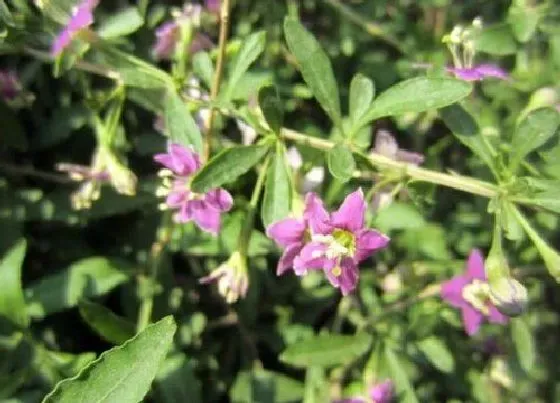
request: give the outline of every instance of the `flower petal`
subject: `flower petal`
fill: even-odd
[[[509,318],[498,311],[499,310],[493,305],[489,307],[489,313],[488,318],[489,322],[493,323],[502,324],[506,324],[509,320]]]
[[[387,246],[390,240],[390,238],[383,234],[374,230],[366,229],[359,232],[357,236],[357,246],[356,252],[354,258],[356,262],[360,262],[365,259],[369,257],[375,251],[379,249],[383,248]]]
[[[280,246],[286,247],[294,243],[300,243],[303,239],[305,228],[305,223],[301,220],[292,218],[288,218],[269,225],[266,231],[267,236],[275,241]]]
[[[179,175],[185,176],[189,176],[200,168],[200,160],[198,154],[191,150],[179,144],[171,143],[168,148],[168,154],[171,155],[173,167],[169,168],[175,173]]]
[[[484,266],[484,259],[481,251],[477,249],[473,249],[469,255],[467,263],[466,272],[466,276],[470,279],[475,279],[486,280],[486,276]]]
[[[465,306],[466,302],[463,297],[462,292],[464,287],[470,282],[468,278],[462,275],[458,275],[447,281],[442,284],[440,293],[442,298],[451,305],[459,308]]]
[[[354,232],[361,230],[364,226],[364,219],[366,208],[366,204],[364,200],[363,192],[362,192],[361,188],[347,196],[338,210],[332,214],[332,225],[339,228],[345,229],[349,231]]]
[[[376,403],[389,403],[393,397],[394,387],[393,383],[390,379],[375,385],[369,389],[369,395],[371,400]]]
[[[196,223],[202,230],[215,234],[219,233],[220,225],[220,212],[213,208],[208,204],[199,200],[191,201],[192,205],[193,214],[193,218]]]
[[[455,75],[455,77],[466,81],[477,81],[482,79],[483,77],[481,73],[476,70],[478,69],[472,68],[453,68],[449,67],[451,68],[447,68],[447,70]]]
[[[304,245],[299,243],[295,243],[288,246],[284,251],[278,263],[277,268],[276,274],[279,276],[283,274],[288,270],[293,268],[294,264],[294,260],[300,253]]]
[[[508,73],[503,69],[497,65],[493,64],[482,64],[475,67],[475,70],[483,77],[481,78],[488,77],[493,77],[503,79],[508,79]]]
[[[233,204],[233,200],[230,193],[224,189],[220,188],[209,191],[205,196],[205,201],[218,211],[225,212],[230,210]]]
[[[313,191],[306,194],[305,203],[305,207],[303,216],[313,233],[326,235],[332,231],[332,227],[330,224],[330,218],[329,214],[325,209],[322,201]]]
[[[471,336],[478,332],[483,320],[484,315],[469,305],[464,305],[462,309],[463,324],[466,332],[469,336]]]
[[[317,242],[308,242],[302,249],[299,255],[294,260],[294,272],[299,276],[306,274],[308,269],[319,269],[332,268],[334,265],[332,259],[327,259],[325,256],[327,250],[327,246],[323,243]]]
[[[65,27],[59,34],[55,39],[52,44],[51,49],[51,55],[57,56],[70,44],[71,40],[71,33],[69,29]]]
[[[340,289],[343,295],[347,295],[353,291],[356,287],[358,282],[359,272],[358,268],[356,264],[352,259],[348,258],[344,258],[341,262],[341,274],[339,277],[339,281]]]

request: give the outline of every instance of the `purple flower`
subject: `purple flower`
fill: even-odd
[[[386,380],[386,381],[376,384],[369,388],[368,393],[369,398],[361,397],[362,396],[348,398],[341,400],[336,401],[336,403],[388,403],[392,401],[394,394],[394,386],[392,380]]]
[[[70,43],[72,39],[78,31],[89,26],[93,23],[93,11],[97,6],[100,0],[84,0],[74,9],[70,19],[67,24],[55,39],[51,48],[51,54],[54,56],[58,56]]]
[[[482,64],[477,66],[471,67],[448,67],[447,70],[455,75],[455,77],[466,81],[479,81],[489,77],[492,77],[502,79],[508,79],[508,75],[506,71],[496,65],[490,64]]]
[[[247,293],[249,284],[249,280],[247,268],[246,259],[239,251],[235,251],[228,260],[208,275],[199,279],[199,284],[204,284],[217,283],[218,290],[219,294],[223,296],[227,303],[231,304],[235,302],[241,297],[245,297]]]
[[[218,234],[220,227],[220,217],[221,213],[229,211],[234,203],[230,193],[220,188],[211,190],[205,194],[195,193],[190,188],[191,177],[201,166],[199,156],[193,151],[179,144],[169,144],[167,153],[154,155],[154,160],[165,167],[159,174],[164,177],[164,184],[158,191],[158,196],[167,196],[163,207],[178,211],[174,215],[175,222],[184,223],[193,220],[201,229],[214,234]]]
[[[0,95],[4,101],[10,101],[16,98],[19,93],[21,92],[22,88],[17,75],[14,71],[0,71]]]
[[[221,4],[221,0],[205,0],[205,7],[209,12],[214,13],[219,13],[220,11]]]
[[[479,329],[485,317],[491,323],[507,324],[508,318],[498,311],[490,299],[490,288],[488,284],[484,266],[483,256],[479,250],[475,249],[470,254],[468,259],[465,273],[454,277],[450,280],[442,284],[441,293],[442,298],[453,306],[461,309],[465,331],[470,336],[474,335]]]
[[[358,264],[370,256],[377,250],[386,246],[389,241],[388,237],[376,231],[364,228],[366,204],[361,189],[347,196],[338,210],[330,214],[324,209],[322,201],[313,193],[309,193],[306,197],[306,204],[303,220],[287,219],[271,225],[267,231],[268,236],[274,239],[277,243],[285,248],[284,254],[279,262],[278,273],[282,274],[286,269],[293,265],[294,272],[298,275],[304,275],[309,269],[316,270],[322,269],[333,286],[340,289],[343,295],[347,295],[355,289],[358,279]]]

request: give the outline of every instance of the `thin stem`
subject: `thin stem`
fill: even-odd
[[[210,96],[212,101],[216,100],[218,95],[222,79],[224,66],[226,55],[226,45],[229,26],[229,20],[230,0],[222,0],[221,4],[220,15],[219,45],[215,72],[214,74]],[[210,112],[207,124],[204,145],[203,156],[203,160],[207,161],[210,155],[211,147],[213,126],[215,114],[214,108],[212,108]]]
[[[499,194],[499,190],[496,185],[469,177],[460,175],[453,175],[442,173],[419,167],[415,165],[404,162],[394,160],[379,154],[370,154],[365,156],[373,166],[383,169],[389,169],[400,170],[403,176],[409,178],[414,181],[419,181],[437,184],[465,192],[491,198],[495,197]],[[308,136],[289,129],[282,129],[282,136],[287,139],[319,149],[328,150],[336,146],[333,142],[319,138]]]
[[[156,239],[151,247],[150,254],[148,275],[149,279],[155,282],[157,278],[163,252],[167,244],[170,240],[172,227],[170,212],[166,212],[162,215],[161,224]],[[143,297],[139,310],[137,324],[137,331],[140,332],[150,323],[153,307],[153,293],[150,294]]]
[[[47,172],[39,171],[32,167],[28,167],[15,165],[8,163],[2,162],[0,165],[0,169],[12,174],[17,175],[27,176],[34,177],[40,179],[57,183],[65,184],[76,183],[75,181],[64,175],[60,175],[52,173]]]
[[[374,37],[378,37],[390,44],[404,54],[406,53],[402,47],[398,40],[386,33],[380,25],[367,20],[339,0],[323,0],[328,4],[337,10],[344,17],[353,23],[361,27],[369,34]]]
[[[121,81],[121,76],[117,71],[109,69],[103,66],[94,64],[83,60],[78,60],[72,65],[77,69],[88,72],[105,77],[112,80]],[[27,47],[22,48],[25,53],[39,60],[46,62],[53,62],[54,60],[50,54],[46,52],[41,51]]]

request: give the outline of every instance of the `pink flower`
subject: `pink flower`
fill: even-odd
[[[489,322],[503,324],[507,323],[508,318],[498,311],[490,299],[490,290],[485,273],[483,256],[479,250],[475,249],[470,254],[468,259],[465,273],[454,277],[450,280],[442,284],[441,293],[442,298],[447,301],[450,305],[461,309],[465,331],[470,336],[474,335],[479,329],[485,317]]]
[[[277,273],[281,274],[292,265],[295,273],[302,276],[310,269],[315,270],[322,269],[333,286],[340,289],[343,295],[347,295],[355,289],[358,279],[358,264],[370,256],[377,250],[386,246],[389,241],[388,237],[374,230],[364,228],[366,205],[361,188],[347,196],[338,210],[330,214],[324,209],[322,201],[313,193],[309,193],[306,197],[306,208],[302,220],[288,219],[270,225],[267,232],[277,243],[286,248],[280,262]]]
[[[164,208],[177,210],[174,216],[175,222],[184,223],[192,220],[203,230],[211,233],[218,234],[220,227],[220,216],[222,212],[230,211],[234,201],[228,191],[220,188],[211,190],[204,194],[196,193],[190,190],[191,177],[201,166],[198,154],[180,144],[169,144],[167,153],[155,155],[153,159],[165,167],[159,174],[164,177],[163,186],[158,189],[158,195],[166,197]]]
[[[74,9],[71,17],[67,24],[55,39],[51,48],[51,54],[54,56],[58,56],[70,43],[75,34],[80,31],[80,30],[89,26],[93,23],[93,11],[97,6],[100,0],[82,0],[82,2]]]
[[[8,71],[0,70],[0,96],[6,101],[10,101],[17,97],[20,92],[22,91],[22,87],[17,75],[14,71]]]
[[[394,386],[392,380],[386,380],[386,381],[376,384],[369,388],[368,393],[369,398],[361,397],[361,396],[349,398],[337,401],[336,403],[387,403],[391,402],[394,396]]]
[[[214,13],[218,13],[220,12],[221,0],[205,0],[205,7],[209,12]]]
[[[498,66],[493,64],[482,64],[472,67],[448,67],[446,71],[453,73],[455,77],[466,81],[479,81],[489,77],[492,77],[506,80],[510,76],[508,76],[507,72]]]

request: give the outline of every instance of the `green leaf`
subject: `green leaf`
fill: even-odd
[[[420,341],[418,344],[419,349],[433,365],[441,371],[447,373],[454,372],[455,364],[453,356],[445,344],[439,339],[435,337],[429,337]]]
[[[305,376],[305,391],[302,403],[321,403],[328,402],[330,394],[329,391],[329,383],[326,377],[324,368],[313,366],[307,369]]]
[[[0,262],[0,282],[1,286],[0,297],[0,315],[5,316],[16,325],[22,327],[27,327],[29,323],[29,319],[27,315],[21,280],[21,272],[26,250],[26,242],[23,238],[15,244],[4,256]]]
[[[356,164],[351,150],[346,146],[340,143],[328,151],[327,158],[327,162],[330,173],[337,179],[342,182],[346,182],[351,179],[353,173],[356,168]]]
[[[306,30],[300,22],[290,18],[286,18],[284,22],[284,33],[289,48],[291,52],[295,57],[299,65],[303,78],[313,93],[317,100],[336,125],[340,126],[341,119],[340,102],[338,88],[330,60],[320,45],[311,33]]]
[[[76,306],[80,300],[104,294],[128,280],[131,273],[131,267],[120,260],[115,260],[102,257],[92,257],[77,261],[64,270],[41,279],[26,289],[25,294],[28,306],[28,314],[35,318],[39,318]]]
[[[14,23],[13,17],[11,13],[4,0],[0,0],[0,21],[5,25],[12,26]]]
[[[204,193],[208,191],[219,187],[227,183],[233,182],[237,178],[245,173],[262,159],[269,149],[269,146],[253,145],[248,146],[239,146],[228,148],[222,151],[209,161],[194,177],[191,185],[193,190],[198,193]]]
[[[539,11],[531,7],[521,6],[512,1],[508,14],[507,20],[517,40],[521,42],[527,42],[535,33],[539,22],[540,16]]]
[[[232,401],[236,403],[250,403],[255,401],[253,392],[255,388],[256,379],[260,380],[264,379],[268,382],[272,383],[274,392],[274,398],[269,402],[282,403],[288,403],[297,402],[302,400],[304,388],[302,383],[283,374],[261,369],[257,369],[251,372],[245,371],[239,373],[231,389],[230,396]]]
[[[511,331],[511,335],[515,348],[517,359],[524,371],[529,374],[534,369],[535,359],[535,348],[533,338],[529,327],[523,318],[513,318],[510,325]]]
[[[194,371],[195,367],[192,361],[188,359],[186,355],[182,353],[175,353],[167,358],[160,367],[156,377],[156,386],[160,400],[157,402],[168,403],[176,403],[180,402],[199,403],[202,401],[200,383],[196,377]]]
[[[164,110],[165,128],[171,140],[186,147],[192,146],[197,153],[202,153],[202,136],[197,125],[180,96],[174,90],[169,90],[164,102]]]
[[[396,391],[398,396],[399,402],[406,403],[419,403],[408,375],[402,365],[399,358],[396,354],[390,347],[385,347],[385,356],[389,372],[393,381],[394,381]]]
[[[206,52],[201,51],[196,53],[193,57],[192,62],[193,66],[193,70],[197,77],[209,88],[211,88],[214,74],[214,69],[210,55]]]
[[[223,90],[223,96],[219,97],[223,100],[231,100],[234,91],[241,78],[246,72],[250,66],[264,50],[266,39],[266,34],[263,30],[252,34],[243,40],[241,47],[230,64],[229,63],[230,69],[228,79]]]
[[[482,31],[476,40],[476,49],[481,52],[496,55],[506,55],[515,53],[517,49],[517,45],[508,25],[504,24],[500,24],[486,29]]]
[[[512,138],[510,156],[510,169],[515,172],[520,164],[526,156],[534,150],[543,145],[554,135],[560,124],[560,114],[555,110],[551,108],[540,108],[529,113],[525,119],[521,121]]]
[[[440,114],[444,122],[451,131],[455,137],[471,150],[476,155],[481,158],[488,167],[496,174],[497,172],[496,162],[497,154],[488,141],[484,139],[474,118],[459,104],[454,104],[440,109]]]
[[[97,333],[104,339],[109,342],[117,345],[122,343],[134,336],[135,332],[135,327],[132,323],[121,317],[115,314],[110,310],[103,306],[86,300],[79,302],[79,310],[80,314],[86,323]]]
[[[362,118],[359,126],[364,126],[373,120],[381,117],[401,115],[405,113],[416,113],[444,107],[454,103],[464,98],[470,94],[472,90],[472,84],[464,81],[451,78],[427,77],[417,77],[399,83],[391,87],[378,96],[367,112]]]
[[[75,377],[67,379],[57,384],[53,391],[46,396],[42,403],[110,402],[129,403],[136,403],[142,400],[147,393],[160,365],[163,361],[171,345],[176,326],[171,316],[168,316],[156,323],[147,327],[144,331],[122,345],[104,353],[100,357],[85,368]]]
[[[71,136],[72,132],[81,128],[86,125],[92,112],[86,106],[77,104],[64,107],[59,107],[54,110],[51,117],[45,124],[41,126],[37,137],[35,137],[32,146],[35,150],[49,147],[59,144]]]
[[[258,93],[259,106],[263,114],[265,119],[272,131],[278,134],[283,126],[283,106],[278,95],[277,89],[274,87],[267,86],[260,89],[259,94]]]
[[[302,341],[297,342],[287,347],[280,356],[280,360],[287,364],[298,367],[330,367],[350,362],[365,353],[369,347],[371,342],[371,336],[363,333],[354,335],[320,334]]]
[[[560,214],[560,183],[558,189],[553,189],[538,193],[526,199],[530,203],[548,210]]]
[[[373,81],[364,75],[358,73],[353,78],[350,85],[349,102],[349,115],[352,122],[356,123],[360,121],[362,117],[367,111],[369,109],[375,95],[375,87]]]
[[[97,30],[97,33],[102,37],[106,39],[115,38],[131,34],[137,31],[143,24],[143,19],[136,7],[127,7],[115,13],[111,13],[107,18],[105,18]]]
[[[266,184],[262,206],[261,216],[265,227],[276,221],[287,217],[291,209],[292,189],[290,178],[289,169],[286,163],[284,144],[278,143],[267,172]]]
[[[394,202],[382,209],[376,214],[375,221],[375,227],[384,232],[389,232],[393,230],[403,230],[423,227],[426,223],[422,214],[412,205],[408,203]]]

